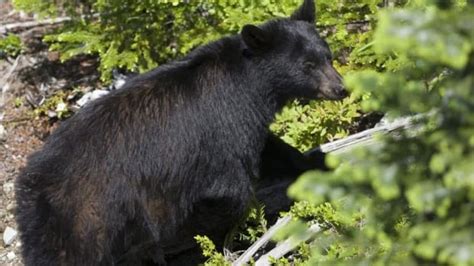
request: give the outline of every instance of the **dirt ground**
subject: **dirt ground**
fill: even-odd
[[[38,129],[43,130],[44,128],[39,121],[24,121],[10,124],[5,127],[6,133],[5,139],[0,144],[0,185],[2,189],[0,199],[0,231],[4,237],[5,232],[8,227],[16,231],[16,225],[14,219],[15,202],[14,201],[14,179],[18,174],[19,170],[25,163],[27,155],[39,147],[42,142],[38,135]],[[3,241],[0,245],[0,265],[21,265],[19,254],[19,248],[21,245],[17,236],[14,241],[8,245]],[[16,114],[7,114],[7,117],[14,119],[21,115],[22,110],[17,110]]]
[[[22,117],[24,110],[9,108],[14,97],[12,91],[17,82],[8,82],[15,78],[14,62],[9,62],[5,59],[0,59],[0,165],[0,236],[3,238],[0,241],[0,265],[22,265],[19,251],[21,244],[18,240],[14,218],[15,203],[14,200],[14,180],[21,166],[24,165],[26,156],[40,145],[41,141],[34,136],[34,130],[33,121],[26,120],[18,123],[6,123],[8,119],[17,119]],[[17,21],[19,21],[18,16],[14,17],[11,11],[11,6],[8,2],[0,1],[0,26]],[[7,243],[3,240],[7,230],[12,234],[8,238],[13,239],[12,243]],[[11,72],[10,77],[6,76]]]
[[[21,38],[25,48],[22,54],[15,58],[0,56],[0,265],[10,266],[22,265],[20,253],[21,244],[18,238],[15,220],[14,181],[20,170],[25,164],[28,155],[41,147],[43,141],[58,124],[58,119],[49,113],[45,114],[35,114],[34,111],[59,90],[68,92],[77,91],[87,92],[98,86],[97,62],[95,58],[83,57],[63,63],[59,61],[56,53],[49,52],[41,40],[45,33],[51,30],[51,27],[33,28],[23,29],[13,32]],[[32,16],[14,11],[8,1],[0,0],[0,27],[9,24],[33,20]],[[75,101],[74,95],[68,94],[68,100]],[[6,33],[0,31],[0,37]]]

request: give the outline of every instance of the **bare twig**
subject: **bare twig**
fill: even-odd
[[[13,119],[0,119],[0,123],[4,124],[15,123],[19,123],[29,121],[33,119],[35,117],[29,116],[25,116],[27,117],[21,117]]]
[[[238,266],[246,264],[258,250],[273,238],[277,231],[286,225],[290,222],[291,218],[290,216],[285,216],[285,217],[278,219],[278,221],[259,239],[240,256],[237,260],[233,262],[232,266]]]
[[[339,153],[344,152],[357,146],[364,146],[374,142],[374,136],[378,134],[386,134],[397,130],[410,128],[413,126],[412,119],[417,117],[410,117],[404,118],[397,119],[389,123],[382,125],[377,126],[373,128],[354,134],[343,139],[338,140],[321,145],[321,146],[310,151],[308,153],[315,151],[321,151],[327,153]]]
[[[19,60],[20,60],[21,56],[21,55],[17,57],[12,65],[12,66],[6,75],[5,75],[0,83],[0,88],[3,88],[4,86],[5,85],[1,83],[6,83],[9,78],[15,70],[17,68]]]
[[[13,23],[8,24],[0,27],[0,33],[3,33],[11,31],[16,31],[20,29],[26,29],[43,26],[59,24],[69,21],[73,20],[72,19],[71,17],[57,17],[59,18],[41,20],[39,21],[29,21]]]
[[[7,82],[10,77],[16,69],[18,65],[21,55],[15,59],[15,60],[12,66],[8,72],[3,78],[0,83],[0,94],[1,92],[0,99],[0,108],[3,107],[6,92],[9,87]]]
[[[300,243],[305,242],[312,238],[319,232],[320,232],[320,228],[318,224],[313,225],[304,232],[302,238],[291,237],[280,243],[274,248],[270,251],[261,257],[256,261],[256,266],[270,266],[269,258],[279,259],[288,253],[296,248]]]
[[[36,21],[29,21],[13,23],[7,24],[3,26],[0,27],[0,34],[11,31],[15,31],[27,29],[37,27],[52,25],[61,24],[65,22],[72,21],[74,17],[64,16],[66,17],[62,17],[47,19]],[[81,16],[82,18],[89,17],[98,17],[98,14],[94,14],[90,16]]]

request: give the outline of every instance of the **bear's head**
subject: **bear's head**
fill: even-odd
[[[262,25],[245,25],[241,32],[241,37],[244,44],[243,56],[251,64],[254,71],[264,79],[270,82],[273,91],[280,102],[285,102],[294,98],[315,99],[324,99],[337,100],[347,97],[347,92],[344,88],[341,76],[332,65],[332,54],[327,43],[321,38],[315,26],[315,4],[313,0],[305,0],[303,4],[288,18],[272,20]]]

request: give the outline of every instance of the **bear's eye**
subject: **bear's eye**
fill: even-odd
[[[316,63],[314,62],[308,61],[307,60],[304,64],[305,69],[315,69],[316,67]]]

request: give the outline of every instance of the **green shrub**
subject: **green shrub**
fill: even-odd
[[[306,173],[290,189],[290,194],[300,200],[306,200],[314,204],[329,202],[335,207],[339,216],[345,217],[347,231],[340,232],[329,243],[331,247],[344,247],[344,251],[355,249],[356,253],[342,253],[328,261],[336,264],[413,265],[425,264],[474,265],[474,213],[473,209],[474,189],[474,103],[473,91],[474,82],[474,3],[463,1],[436,1],[420,0],[411,2],[405,9],[393,9],[380,12],[378,28],[375,33],[373,46],[378,55],[391,56],[396,68],[381,72],[370,70],[355,73],[346,77],[347,84],[357,94],[371,93],[372,97],[362,103],[365,111],[377,110],[388,113],[392,117],[419,114],[425,114],[413,122],[419,127],[415,132],[400,132],[396,136],[382,138],[383,145],[358,150],[347,154],[331,157],[329,163],[339,165],[334,173]],[[310,263],[328,262],[327,242],[321,246],[319,236],[313,244]],[[355,217],[362,217],[362,227],[356,228],[350,221]]]
[[[74,23],[68,25],[57,33],[46,36],[45,40],[51,44],[51,49],[61,51],[63,61],[79,54],[98,54],[101,60],[100,68],[103,80],[109,80],[111,72],[114,68],[121,68],[137,72],[144,72],[172,59],[185,54],[195,47],[216,39],[226,34],[236,33],[244,24],[252,22],[262,22],[270,17],[286,15],[299,4],[298,0],[286,1],[280,4],[270,3],[270,1],[206,1],[202,0],[190,2],[186,1],[138,1],[98,0],[87,4],[93,8],[89,11],[100,13],[99,20],[91,19],[84,19],[78,16]],[[23,9],[49,13],[65,9],[72,10],[71,3],[65,2],[60,8],[44,0],[15,0],[15,7]],[[84,5],[80,4],[77,8],[82,11]]]
[[[15,57],[19,55],[23,50],[23,45],[20,38],[19,37],[15,35],[10,33],[6,37],[0,38],[0,58],[2,54],[4,54],[8,56]]]
[[[33,115],[36,117],[43,116],[57,117],[59,119],[65,119],[69,117],[73,114],[68,107],[68,94],[62,91],[58,91],[45,100],[44,103],[33,111]]]
[[[344,137],[349,135],[349,128],[360,115],[359,111],[360,107],[355,97],[351,97],[341,101],[335,102],[325,101],[321,102],[317,101],[312,101],[306,105],[301,105],[297,102],[285,107],[281,114],[278,115],[275,122],[270,127],[273,132],[282,137],[282,139],[291,145],[298,148],[303,151],[308,150],[323,143]]]
[[[237,229],[234,235],[232,231],[228,236],[234,238],[230,240],[233,243],[226,243],[230,246],[239,248],[240,247],[245,248],[249,246],[253,243],[264,234],[267,230],[267,222],[265,218],[264,206],[260,204],[257,205],[256,199],[254,204],[253,202],[244,221]]]
[[[231,263],[227,261],[222,253],[216,251],[216,249],[215,245],[208,237],[204,236],[196,236],[195,239],[200,246],[203,251],[203,255],[207,258],[206,263],[205,261],[204,266],[229,266],[232,264]]]

